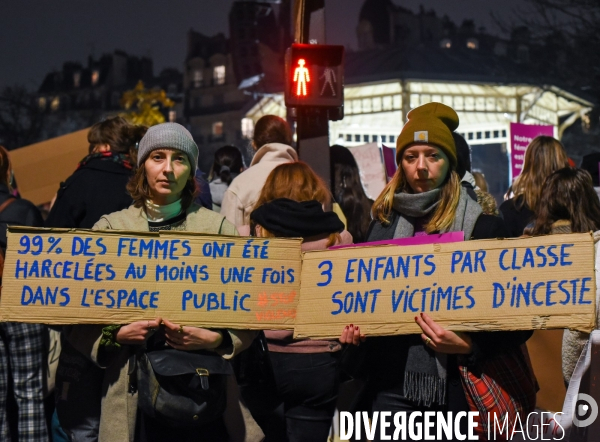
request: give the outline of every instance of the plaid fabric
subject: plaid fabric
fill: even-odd
[[[458,365],[462,382],[470,410],[479,412],[476,431],[481,440],[487,440],[488,428],[493,433],[494,415],[502,428],[506,418],[508,421],[508,430],[512,431],[518,413],[522,423],[526,422],[527,414],[534,411],[536,402],[537,383],[530,367],[526,360],[529,356],[524,354],[522,348],[515,348],[514,350],[497,357],[489,358],[473,367]],[[509,435],[499,433],[501,429],[497,428],[496,436],[505,437]],[[517,429],[521,428],[517,424]]]
[[[23,442],[45,442],[49,440],[43,402],[43,382],[45,358],[44,339],[45,327],[42,325],[4,322],[0,324],[1,337],[0,342],[0,441],[11,441],[7,417],[7,400],[9,379],[12,378],[14,395],[18,408],[18,441]]]

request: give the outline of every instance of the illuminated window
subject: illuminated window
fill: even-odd
[[[254,127],[254,123],[252,119],[248,118],[243,118],[241,121],[241,129],[242,135],[244,138],[251,139],[253,135]]]
[[[52,111],[56,111],[59,109],[60,105],[60,98],[57,96],[52,99],[50,106]]]
[[[224,122],[214,122],[212,126],[212,134],[214,137],[218,137],[222,136],[224,132],[223,123]]]
[[[81,72],[78,71],[73,74],[73,84],[74,88],[78,88],[80,87],[81,79]]]
[[[440,42],[440,47],[444,49],[450,49],[452,46],[452,42],[451,40],[446,38],[447,39],[442,39]]]
[[[224,65],[220,65],[222,66],[215,66],[213,72],[213,78],[214,84],[218,85],[222,85],[225,84],[225,78],[226,70]]]
[[[94,70],[92,71],[91,80],[92,86],[98,85],[97,84],[99,80],[99,72],[98,70]]]
[[[475,50],[479,48],[479,44],[478,39],[474,38],[468,38],[466,44],[467,48]]]
[[[43,110],[45,110],[47,105],[47,101],[45,97],[40,97],[38,100],[38,104],[40,109]]]
[[[193,72],[193,86],[197,88],[202,86],[203,82],[203,74],[202,70],[198,69]]]
[[[169,122],[176,122],[177,115],[175,110],[170,110],[168,114]]]

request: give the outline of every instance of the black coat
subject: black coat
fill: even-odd
[[[502,203],[499,208],[500,214],[504,221],[506,228],[508,238],[520,237],[523,233],[525,228],[534,220],[535,214],[529,207],[522,202],[522,197],[516,197],[508,200]]]
[[[369,372],[372,385],[375,390],[402,390],[404,374],[409,347],[413,345],[422,345],[423,341],[419,335],[404,335],[380,337],[368,339],[364,356],[369,361],[378,361],[371,364]],[[496,355],[508,348],[521,345],[531,337],[533,331],[503,331],[499,332],[484,332],[470,333],[473,351],[469,358],[470,365],[482,358]],[[457,367],[455,355],[448,355],[448,409],[455,411],[466,410],[467,406]],[[498,217],[482,214],[478,218],[473,231],[471,240],[506,237],[506,233],[502,219]],[[392,239],[400,216],[393,210],[390,224],[383,225],[377,221],[373,222],[369,231],[369,241]]]
[[[132,171],[121,164],[105,159],[96,158],[91,160],[82,167],[74,172],[59,188],[56,201],[46,220],[46,227],[79,228],[91,228],[104,215],[127,208],[132,204],[132,199],[126,190],[126,185],[131,175]]]
[[[43,227],[44,223],[40,212],[34,204],[27,200],[17,198],[0,213],[0,247],[6,249],[6,233],[8,225],[15,225],[35,227]],[[0,204],[3,204],[8,198],[13,198],[6,185],[0,184]]]

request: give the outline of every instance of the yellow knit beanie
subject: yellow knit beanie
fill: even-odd
[[[450,107],[438,102],[432,102],[412,109],[407,115],[408,120],[401,132],[397,140],[396,160],[398,164],[401,162],[402,151],[407,147],[414,144],[424,144],[433,145],[442,149],[448,157],[455,168],[457,161],[457,154],[452,132],[458,128],[459,124],[459,118],[456,112]]]

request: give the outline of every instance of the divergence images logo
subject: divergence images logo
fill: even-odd
[[[580,393],[577,396],[577,400],[575,404],[575,409],[573,415],[573,421],[574,425],[581,428],[589,426],[597,419],[599,410],[597,402],[588,394]]]

